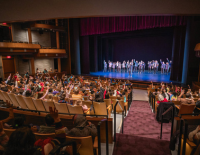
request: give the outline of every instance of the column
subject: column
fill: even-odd
[[[32,43],[32,37],[31,32],[31,28],[28,28],[28,35],[29,43]]]
[[[34,58],[31,58],[30,62],[31,60],[31,69],[33,76],[35,73],[35,69],[34,62]]]
[[[190,40],[191,24],[191,18],[188,17],[187,21],[186,30],[185,41],[184,52],[183,63],[182,78],[182,83],[185,84],[186,84],[187,80],[188,72],[188,64],[189,56],[190,44]]]
[[[58,71],[60,74],[61,70],[61,60],[62,59],[58,58]]]

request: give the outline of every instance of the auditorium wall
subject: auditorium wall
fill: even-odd
[[[52,58],[47,59],[43,58],[45,59],[35,59],[34,61],[35,67],[35,71],[38,67],[39,71],[43,71],[45,69],[50,70],[50,68],[54,69],[54,59],[53,58],[51,59]]]
[[[32,37],[32,42],[39,42],[39,44],[45,47],[51,47],[51,36],[50,32],[43,31],[42,35],[41,33],[40,35],[39,31],[33,31],[32,29],[31,33]],[[13,23],[12,26],[13,41],[16,41],[29,42],[28,37],[28,31],[26,29],[22,29],[22,28],[20,23]]]
[[[20,56],[16,56],[16,60],[15,58],[16,62],[15,61],[16,65],[16,71],[20,73],[18,74],[20,74],[24,75],[26,71],[27,73],[27,70],[30,74],[31,72],[31,64],[29,59],[22,59],[22,57]]]

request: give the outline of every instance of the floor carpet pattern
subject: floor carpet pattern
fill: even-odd
[[[157,122],[155,118],[155,114],[153,113],[152,112],[148,102],[146,101],[133,101],[129,110],[128,114],[124,120],[124,127],[123,134],[121,133],[116,135],[116,141],[113,153],[113,155],[120,155],[127,154],[142,155],[140,154],[147,155],[165,155],[170,154],[169,144],[171,127],[171,123],[164,123],[163,125],[162,140],[159,139],[160,135],[160,132],[161,124]]]

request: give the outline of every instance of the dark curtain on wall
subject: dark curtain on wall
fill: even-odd
[[[182,26],[178,27],[174,27],[173,43],[172,48],[172,69],[171,73],[170,80],[174,81],[178,81],[181,82],[182,78],[183,59],[184,52],[185,38],[186,28],[185,26]]]
[[[84,18],[80,19],[80,34],[81,36],[88,35],[102,34],[109,33],[122,32],[133,31],[137,30],[155,28],[162,27],[181,26],[186,24],[186,20],[185,16],[124,16],[120,17],[100,17]]]

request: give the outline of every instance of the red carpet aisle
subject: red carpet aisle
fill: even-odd
[[[133,101],[127,117],[125,118],[124,123],[124,134],[117,134],[117,137],[113,153],[113,155],[120,155],[127,154],[142,155],[140,154],[147,155],[164,155],[171,154],[170,150],[169,149],[169,143],[170,137],[171,125],[170,123],[166,124],[165,122],[163,125],[163,133],[162,140],[159,139],[160,131],[160,124],[156,121],[155,116],[155,114],[151,112],[151,109],[148,102],[144,101]]]

